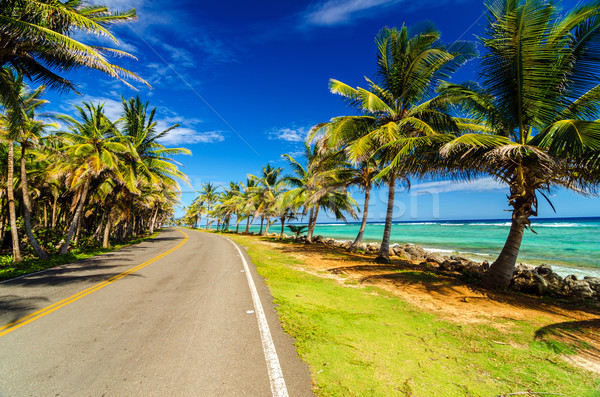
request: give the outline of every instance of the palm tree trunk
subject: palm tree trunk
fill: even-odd
[[[107,216],[106,224],[104,228],[103,237],[102,247],[104,248],[108,248],[110,247],[109,240],[110,232],[112,224],[112,220],[109,212],[108,218]]]
[[[249,233],[249,229],[251,221],[252,220],[253,220],[253,217],[251,218],[250,215],[247,219],[247,223],[245,231],[245,234],[248,234]]]
[[[93,235],[93,239],[99,242],[100,240],[100,236],[102,232],[104,224],[104,222],[106,218],[106,213],[107,212],[103,211],[99,221],[97,225]]]
[[[52,212],[51,226],[53,230],[56,226],[57,218],[57,208],[58,196],[56,196],[53,201]]]
[[[154,232],[154,228],[155,228],[156,221],[158,214],[159,207],[157,205],[156,208],[150,224],[150,231],[149,229],[151,236]]]
[[[73,241],[73,244],[76,245],[78,244],[78,240],[80,235],[81,227],[82,220],[83,216],[80,216],[77,225]]]
[[[309,227],[308,229],[306,243],[308,244],[312,243],[312,240],[317,219],[320,208],[320,206],[318,205],[312,209],[311,210],[309,217]]]
[[[5,233],[5,221],[6,221],[4,209],[4,189],[1,189],[0,192],[0,248],[3,244]]]
[[[513,217],[511,227],[505,244],[499,256],[496,260],[484,274],[482,280],[482,286],[486,288],[500,288],[504,289],[508,288],[511,282],[514,270],[521,244],[527,219]]]
[[[84,184],[82,193],[74,215],[74,217],[68,230],[66,239],[60,251],[61,255],[67,253],[70,243],[75,231],[75,227],[77,226],[82,213],[83,209],[90,185],[91,181],[91,177],[89,175]]]
[[[390,263],[389,254],[390,237],[393,217],[393,213],[395,192],[395,186],[396,180],[395,176],[391,176],[388,185],[389,189],[388,196],[386,219],[383,236],[380,249],[377,258],[374,260],[379,263]]]
[[[264,217],[262,215],[261,217],[261,227],[259,233],[259,235],[262,235],[264,221]]]
[[[371,188],[366,186],[365,191],[365,201],[363,211],[363,216],[362,221],[359,232],[355,240],[352,244],[348,249],[349,252],[356,252],[362,240],[366,226],[368,214],[369,206],[370,192]]]
[[[269,227],[270,227],[270,218],[268,217],[266,217],[266,224],[264,232],[262,235],[265,236],[267,235]]]
[[[282,240],[284,235],[284,229],[285,221],[286,217],[284,216],[283,216],[280,218],[281,222],[281,227],[280,238],[278,239]]]
[[[13,251],[13,262],[21,262],[22,260],[19,244],[19,239],[17,230],[15,205],[13,185],[14,173],[14,142],[9,139],[8,148],[8,161],[7,184],[7,190],[9,213]]]

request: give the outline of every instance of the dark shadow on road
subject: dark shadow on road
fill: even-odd
[[[0,326],[10,323],[25,316],[29,313],[40,308],[48,299],[44,297],[21,297],[14,295],[7,295],[5,296],[0,296]]]
[[[74,269],[56,269],[56,271],[48,272],[11,281],[3,285],[10,286],[30,287],[51,286],[59,286],[77,283],[98,283],[109,279],[122,273],[121,272],[101,273],[96,274],[78,275],[72,275]],[[111,267],[117,267],[115,266],[98,266],[94,267],[88,267],[80,270],[85,271],[90,271],[96,269],[104,270]],[[141,275],[132,273],[126,276],[143,277]]]

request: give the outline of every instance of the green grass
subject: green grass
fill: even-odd
[[[78,249],[71,251],[64,255],[57,255],[52,257],[48,260],[32,259],[25,259],[24,261],[17,263],[12,262],[12,257],[4,256],[0,256],[0,280],[8,279],[28,274],[69,263],[95,256],[105,253],[110,252],[151,239],[157,236],[160,232],[160,230],[149,236],[135,239],[121,244],[117,244],[105,249],[101,248],[89,249]]]
[[[600,396],[599,378],[593,374],[567,364],[559,355],[573,353],[572,347],[561,343],[534,339],[536,328],[526,322],[514,322],[502,332],[491,324],[460,324],[443,320],[373,286],[350,288],[327,278],[321,278],[292,268],[303,263],[292,257],[260,244],[257,238],[228,235],[244,246],[269,286],[274,297],[284,329],[297,340],[296,344],[299,354],[309,366],[314,381],[316,394],[320,396],[496,396],[501,394],[530,391],[546,393],[559,393],[570,396]],[[431,279],[434,275],[406,272],[406,276],[415,282]]]

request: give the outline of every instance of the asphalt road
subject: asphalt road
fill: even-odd
[[[243,261],[234,245],[224,237],[188,230],[168,229],[155,239],[111,253],[0,284],[0,396],[266,396],[275,395],[312,396],[310,375],[306,365],[297,357],[291,338],[282,332],[268,290],[245,254],[264,312],[270,334],[259,331],[260,313],[254,303]],[[282,380],[273,379],[273,370],[278,362],[286,387],[281,389]],[[264,336],[272,336],[275,358]]]

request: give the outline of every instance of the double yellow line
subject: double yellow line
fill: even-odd
[[[155,262],[166,256],[180,248],[188,241],[189,237],[186,233],[178,229],[177,230],[184,235],[184,239],[174,247],[147,261],[124,272],[112,277],[109,279],[53,304],[10,323],[0,327],[0,337],[1,337],[21,327],[51,313],[65,306],[78,300],[91,293],[101,289],[128,275],[133,273]]]

